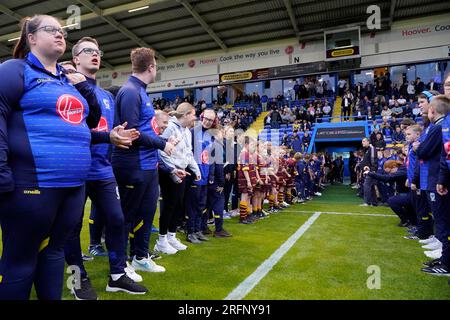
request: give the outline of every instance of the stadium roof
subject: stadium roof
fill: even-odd
[[[22,17],[40,13],[50,14],[66,20],[73,11],[68,13],[68,7],[75,4],[80,8],[81,18],[81,28],[77,30],[70,30],[68,38],[69,46],[84,36],[96,37],[105,53],[103,58],[104,66],[110,68],[129,63],[129,50],[140,45],[154,48],[161,62],[168,58],[186,54],[192,54],[217,49],[225,51],[233,47],[289,38],[297,38],[301,40],[309,40],[321,37],[324,29],[334,28],[351,24],[361,25],[362,32],[370,32],[364,25],[369,15],[366,11],[368,6],[375,4],[381,8],[382,29],[388,29],[393,21],[426,16],[450,11],[450,1],[434,0],[266,0],[155,0],[134,1],[113,0],[22,0],[8,1],[0,0],[0,61],[10,57],[15,41],[7,41],[18,37],[18,23]],[[69,51],[62,59],[70,58]],[[128,12],[143,7],[140,11]]]

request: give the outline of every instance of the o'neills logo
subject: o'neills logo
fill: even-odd
[[[101,132],[108,132],[108,124],[106,118],[102,116],[98,124],[98,126],[92,131]]]
[[[65,94],[60,96],[57,102],[56,107],[57,112],[63,120],[72,124],[79,124],[83,121],[84,106],[80,100],[73,96],[69,94]]]

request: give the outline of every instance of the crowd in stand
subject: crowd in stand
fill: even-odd
[[[399,226],[408,228],[406,239],[418,240],[424,250],[424,254],[432,260],[425,262],[422,271],[434,275],[450,275],[450,220],[448,216],[450,205],[448,189],[450,185],[450,150],[449,146],[450,140],[449,132],[450,122],[450,75],[446,76],[444,84],[445,96],[434,90],[440,87],[431,81],[426,87],[417,79],[415,83],[410,83],[408,97],[412,105],[417,101],[414,107],[420,110],[416,115],[417,120],[421,118],[423,125],[415,123],[414,118],[405,112],[407,102],[399,92],[398,100],[393,93],[393,110],[397,104],[404,106],[403,112],[384,116],[381,126],[374,120],[372,126],[372,135],[362,140],[363,148],[353,154],[350,160],[351,180],[354,188],[359,190],[358,195],[364,199],[364,206],[386,205],[390,207],[400,218]],[[389,148],[383,139],[383,135],[391,135],[392,143]],[[398,116],[404,116],[400,123],[396,120]]]

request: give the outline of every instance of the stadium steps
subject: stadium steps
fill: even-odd
[[[340,96],[336,96],[336,98],[333,109],[332,117],[331,122],[340,122],[341,108],[342,99]]]
[[[266,112],[262,112],[251,125],[247,130],[246,133],[248,133],[250,137],[257,139],[258,135],[264,128],[264,119],[269,113],[267,110]]]

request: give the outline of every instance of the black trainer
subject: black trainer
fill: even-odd
[[[111,276],[109,276],[109,280],[106,289],[107,292],[124,292],[129,294],[138,295],[142,295],[147,293],[148,289],[145,287],[136,283],[130,278],[125,274],[115,281],[112,280]]]
[[[450,268],[449,268],[441,263],[439,263],[435,265],[435,266],[423,268],[421,269],[422,271],[432,275],[441,276],[450,276]]]
[[[162,258],[159,254],[154,251],[155,252],[149,252],[149,256],[151,260],[154,260],[152,261],[158,260]]]
[[[438,259],[440,258],[429,261],[423,263],[424,266],[429,267],[433,267],[440,264],[440,259]]]
[[[196,244],[202,243],[201,242],[197,237],[195,233],[191,233],[187,235],[186,240],[191,243]]]
[[[71,289],[71,292],[74,296],[76,300],[98,300],[98,296],[97,296],[96,292],[92,286],[90,281],[89,278],[83,278],[85,279],[81,279],[80,285],[78,289],[75,288],[77,284],[75,284],[75,287]]]
[[[206,237],[202,231],[198,231],[200,232],[196,232],[195,235],[196,236],[198,240],[204,241],[208,241],[210,239]]]

